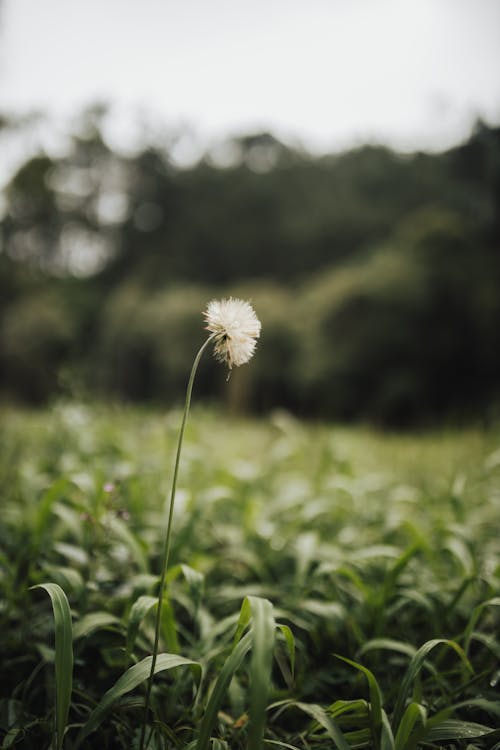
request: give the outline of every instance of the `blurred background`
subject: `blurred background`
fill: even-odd
[[[191,362],[204,337],[201,313],[211,297],[229,295],[250,298],[264,326],[256,357],[226,383],[222,369],[206,357],[197,384],[197,399],[226,400],[233,411],[262,413],[279,406],[309,418],[367,421],[393,427],[498,419],[500,405],[500,0],[252,0],[182,0],[0,0],[0,400],[40,405],[59,397],[114,399],[168,405],[181,401]]]

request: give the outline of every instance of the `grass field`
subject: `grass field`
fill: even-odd
[[[500,468],[500,431],[467,431],[412,435],[381,434],[365,429],[302,424],[283,412],[262,421],[234,420],[197,407],[190,416],[183,450],[173,525],[172,550],[161,622],[161,647],[147,720],[149,748],[244,749],[272,748],[408,750],[412,748],[500,748]],[[61,403],[42,413],[3,409],[0,460],[2,522],[0,526],[0,710],[1,748],[139,748],[149,656],[152,650],[160,557],[180,414]]]

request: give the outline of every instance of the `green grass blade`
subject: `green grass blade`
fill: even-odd
[[[498,661],[500,662],[500,642],[492,636],[484,633],[478,632],[473,632],[471,635],[471,639],[483,645],[493,653]]]
[[[427,734],[425,740],[430,743],[449,740],[472,739],[482,737],[491,734],[497,735],[498,730],[476,723],[450,719],[447,719],[431,729]]]
[[[244,631],[248,625],[251,619],[252,613],[250,601],[249,597],[245,597],[242,604],[236,629],[233,641],[233,645],[235,646],[241,638]]]
[[[489,606],[500,606],[500,597],[494,597],[483,602],[474,608],[464,633],[464,649],[465,653],[468,653],[471,638],[476,624],[485,608]]]
[[[415,728],[419,722],[424,728],[427,720],[426,710],[419,704],[413,702],[409,704],[404,713],[398,728],[395,740],[395,750],[413,750],[416,746],[419,737],[415,735]],[[415,738],[410,738],[413,733]]]
[[[52,603],[55,631],[55,664],[56,698],[55,724],[56,730],[56,744],[57,750],[61,749],[68,718],[72,689],[73,659],[71,614],[67,598],[61,587],[54,583],[44,583],[31,588],[43,588],[49,594]]]
[[[252,615],[252,657],[250,671],[250,697],[249,708],[250,720],[248,740],[248,750],[261,750],[266,720],[266,710],[271,678],[276,626],[273,613],[273,606],[269,600],[258,597],[250,596],[247,598],[250,604]]]
[[[37,543],[40,543],[42,537],[46,530],[52,515],[52,509],[55,502],[62,496],[69,485],[68,478],[62,477],[54,482],[43,494],[37,504],[33,520],[33,535]]]
[[[369,717],[369,705],[367,701],[363,699],[354,699],[350,700],[338,700],[336,701],[328,707],[328,713],[334,720],[338,720],[341,717],[351,717],[356,716],[359,721],[362,722]]]
[[[384,649],[401,653],[411,657],[415,656],[416,651],[415,647],[410,644],[392,639],[386,638],[377,638],[367,641],[358,651],[356,656],[361,656],[368,652],[373,650]]]
[[[395,744],[393,735],[389,720],[386,713],[382,708],[382,720],[381,735],[380,750],[395,750]]]
[[[166,576],[166,580],[170,583],[174,581],[179,575],[183,575],[183,576],[191,590],[195,593],[199,593],[204,584],[204,575],[199,571],[184,563],[181,563],[169,569]]]
[[[384,602],[388,600],[394,588],[399,576],[405,569],[412,558],[421,551],[423,545],[419,542],[416,542],[411,545],[401,554],[387,573],[384,580],[383,591]]]
[[[131,608],[129,618],[127,630],[127,639],[126,644],[127,652],[131,653],[139,630],[140,624],[146,616],[158,603],[158,599],[159,598],[147,595],[141,595],[134,603]]]
[[[162,598],[161,625],[161,632],[169,652],[179,654],[181,649],[177,632],[177,624],[174,610],[168,593],[166,592]]]
[[[142,572],[147,572],[148,566],[145,554],[139,541],[126,524],[119,518],[115,516],[110,516],[107,521],[110,532],[124,544]]]
[[[92,712],[78,735],[74,746],[76,750],[87,736],[97,729],[116,700],[134,689],[149,677],[151,666],[152,656],[148,656],[140,662],[129,668],[105,694],[98,705]],[[176,668],[182,666],[194,666],[198,673],[198,680],[201,675],[201,668],[198,662],[173,654],[164,653],[158,655],[155,667],[155,673]]]
[[[433,639],[428,641],[418,649],[411,660],[406,673],[403,679],[394,711],[393,726],[398,728],[402,718],[406,699],[412,684],[419,673],[430,651],[438,645],[443,644],[448,646],[454,650],[470,671],[473,671],[462,648],[454,641],[446,639]]]
[[[76,622],[73,627],[73,639],[76,640],[86,636],[98,629],[107,628],[114,628],[122,626],[119,618],[112,614],[102,611],[97,611],[86,615]]]
[[[58,584],[63,590],[68,591],[75,595],[77,597],[82,593],[85,587],[85,582],[80,572],[76,569],[71,567],[54,565],[48,564],[44,564],[43,569],[44,573],[51,578],[51,582]]]
[[[291,702],[289,706],[295,706],[310,716],[327,731],[328,736],[332,739],[335,744],[335,747],[339,750],[350,750],[350,747],[343,735],[341,731],[328,715],[324,709],[320,706],[315,704],[308,704],[300,702]]]
[[[250,702],[249,712],[250,716],[248,750],[261,750],[266,717],[267,698],[269,691],[276,628],[271,601],[260,597],[248,596],[243,601],[234,639],[235,645],[220,674],[213,691],[203,718],[198,741],[198,750],[206,750],[219,707],[233,674],[238,668],[248,650],[252,648],[252,658],[250,668]],[[252,619],[252,629],[240,640],[242,633]]]
[[[250,631],[241,639],[233,649],[223,666],[211,694],[202,720],[200,726],[200,730],[197,745],[197,750],[208,750],[209,746],[211,733],[216,721],[218,711],[230,682],[252,645],[252,634]]]
[[[380,746],[380,741],[382,722],[382,694],[376,679],[372,672],[362,665],[345,657],[336,654],[336,657],[342,660],[364,674],[368,681],[370,700],[370,720],[372,739],[374,750],[379,750]]]
[[[291,630],[287,625],[281,624],[276,625],[283,635],[288,648],[288,652],[290,660],[290,666],[292,677],[294,676],[295,668],[295,639]]]

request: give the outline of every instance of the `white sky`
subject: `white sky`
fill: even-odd
[[[443,148],[466,136],[477,115],[495,124],[500,121],[500,0],[2,0],[0,18],[0,112],[42,109],[61,121],[97,99],[113,103],[111,127],[115,138],[125,144],[137,131],[137,112],[173,128],[189,124],[202,144],[212,143],[225,135],[267,129],[286,139],[298,139],[313,150],[336,150],[367,140],[384,141],[399,149]]]

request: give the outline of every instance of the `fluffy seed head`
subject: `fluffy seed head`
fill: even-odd
[[[261,325],[251,305],[247,302],[240,299],[229,298],[227,299],[210,301],[204,314],[207,330],[215,335],[214,340],[214,354],[219,361],[227,364],[230,369],[234,366],[239,366],[248,362],[254,353],[256,342],[260,335]]]

